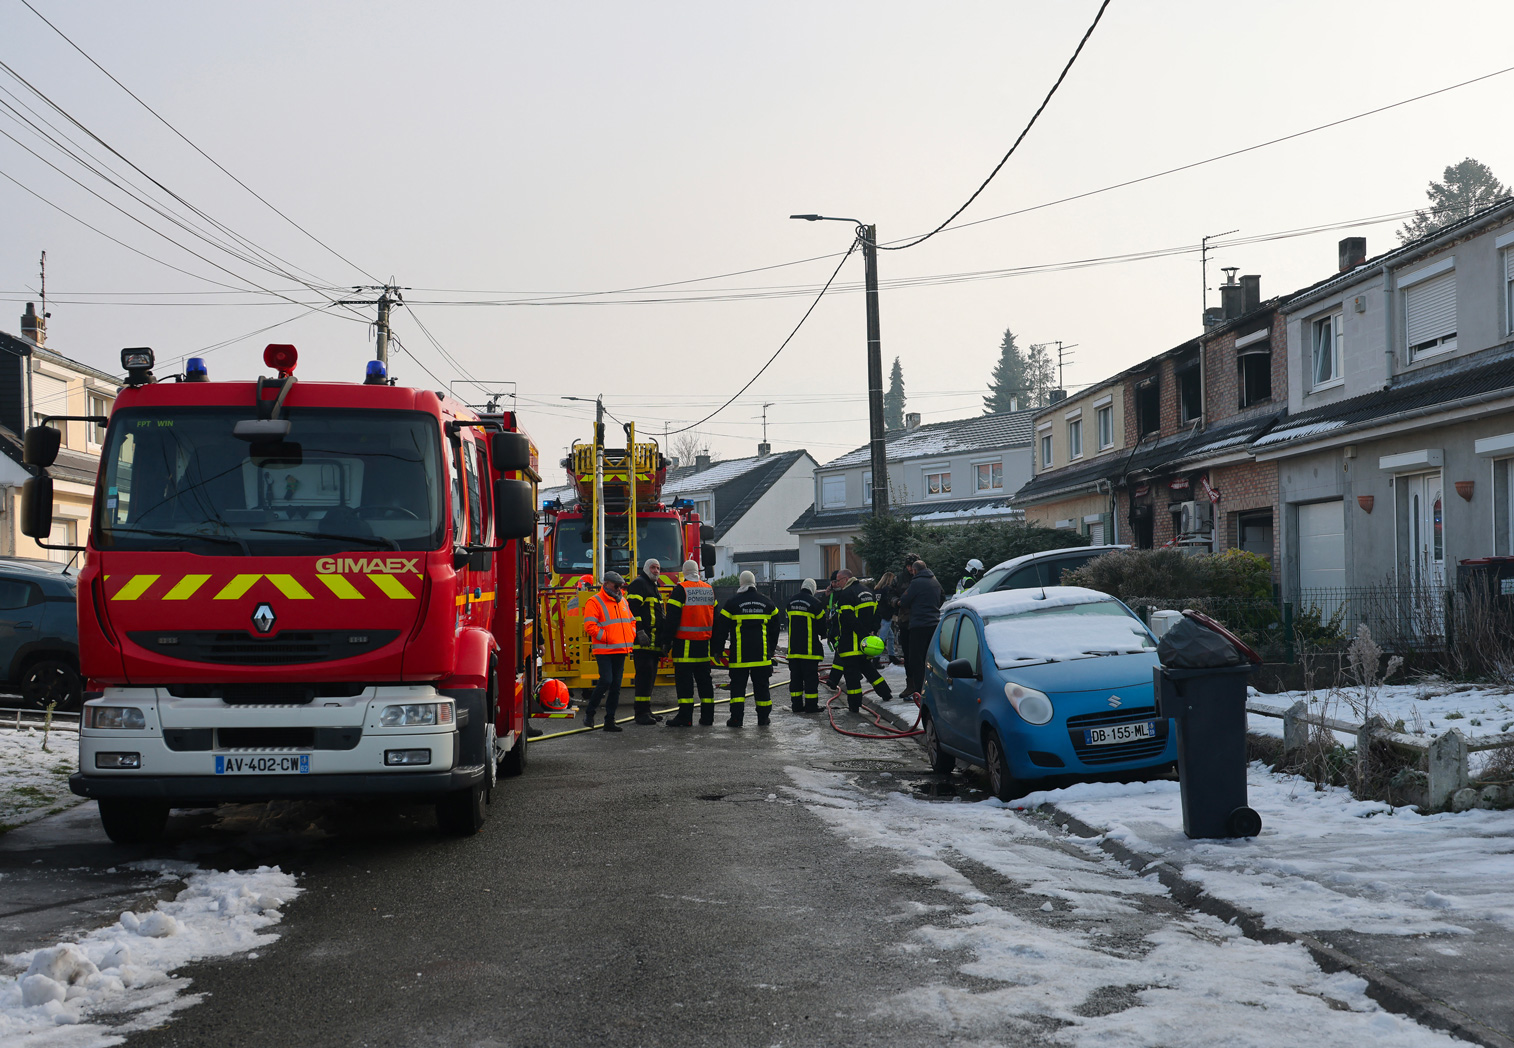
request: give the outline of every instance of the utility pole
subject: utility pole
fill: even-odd
[[[604,476],[604,411],[602,395],[596,397],[596,408],[594,434],[595,471],[594,488],[595,511],[593,572],[596,583],[603,583],[604,548],[605,541]]]
[[[888,484],[886,460],[883,396],[883,371],[881,361],[881,340],[878,295],[877,244],[876,225],[859,225],[858,236],[862,241],[864,255],[868,366],[873,515],[879,518],[887,513]]]
[[[376,359],[385,365],[386,372],[388,367],[388,346],[390,330],[389,314],[392,303],[389,293],[390,289],[386,286],[376,303],[378,308],[376,329]]]
[[[1201,318],[1207,310],[1207,249],[1208,241],[1223,236],[1232,235],[1240,230],[1236,229],[1218,234],[1212,234],[1205,236],[1201,239],[1201,287],[1202,295]]]
[[[404,306],[402,291],[408,289],[391,284],[382,285],[358,286],[352,290],[359,292],[367,290],[380,292],[378,299],[368,299],[339,300],[336,304],[349,305],[374,305],[378,307],[376,326],[376,359],[383,364],[387,374],[389,361],[388,349],[391,333],[390,314],[393,306]]]

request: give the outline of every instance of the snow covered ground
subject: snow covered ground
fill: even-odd
[[[282,921],[282,907],[300,893],[293,877],[272,866],[245,872],[202,871],[187,863],[162,862],[140,864],[158,871],[167,882],[185,880],[187,886],[173,899],[145,912],[123,912],[119,921],[78,940],[3,958],[14,974],[0,975],[0,1043],[37,1045],[52,1048],[92,1048],[121,1043],[128,1032],[161,1025],[173,1012],[197,1002],[198,996],[185,993],[191,981],[173,973],[192,961],[254,951],[278,938],[267,929]]]
[[[52,732],[47,738],[47,750],[43,749],[43,732],[25,727],[18,729],[0,727],[0,830],[27,822],[81,802],[69,790],[68,777],[77,768],[78,736],[72,732]]]
[[[873,850],[921,886],[917,897],[886,918],[901,923],[901,948],[942,964],[942,975],[879,1005],[879,1017],[902,1015],[932,1019],[953,1044],[1003,1044],[1006,1030],[1040,1033],[1071,1045],[1266,1048],[1307,1040],[1312,1046],[1451,1045],[1461,1042],[1384,1011],[1366,995],[1366,982],[1348,973],[1325,974],[1301,946],[1259,944],[1217,919],[1175,908],[1154,875],[1137,876],[1092,846],[1067,846],[1051,827],[994,801],[941,803],[902,794],[868,792],[848,775],[792,766],[790,794],[854,847]],[[1125,813],[1146,844],[1177,851],[1169,831],[1177,798],[1176,783],[1108,788],[1080,794],[1082,787],[1033,798],[1071,805],[1095,818]],[[1280,861],[1267,862],[1267,837],[1256,844],[1225,845],[1234,853],[1213,869],[1259,884],[1263,876],[1301,887],[1310,882]],[[1411,822],[1384,812],[1370,820],[1347,798],[1329,794],[1299,801],[1310,818],[1327,817],[1322,837],[1343,826]],[[1395,897],[1383,903],[1402,916],[1432,909],[1430,901]],[[1261,801],[1265,818],[1285,798],[1285,784],[1278,783],[1275,796]],[[1297,899],[1284,890],[1282,905],[1297,907]]]

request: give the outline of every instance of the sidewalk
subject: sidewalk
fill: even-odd
[[[1498,1048],[1514,1048],[1514,997],[1509,959],[1514,952],[1514,812],[1481,811],[1427,816],[1379,802],[1363,802],[1336,788],[1316,792],[1311,782],[1252,764],[1248,777],[1251,805],[1263,816],[1263,833],[1253,840],[1191,841],[1183,833],[1178,782],[1084,783],[1035,793],[1007,805],[990,798],[983,806],[1040,812],[1054,819],[1078,846],[1104,851],[1140,874],[1156,876],[1183,905],[1219,916],[1259,942],[1295,941],[1311,951],[1325,971],[1348,970],[1367,981],[1372,996],[1387,1008],[1469,1040]],[[879,703],[869,694],[865,705],[898,727],[909,727],[917,713],[912,703]]]

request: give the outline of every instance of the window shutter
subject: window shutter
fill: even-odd
[[[1505,260],[1505,273],[1507,281],[1514,281],[1514,248],[1504,250]]]
[[[36,417],[68,414],[67,394],[67,384],[62,380],[37,372],[32,373],[32,407]]]
[[[1407,344],[1411,347],[1430,341],[1455,334],[1457,330],[1455,273],[1451,272],[1406,290],[1406,322]]]

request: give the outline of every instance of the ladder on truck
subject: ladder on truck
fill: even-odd
[[[628,565],[627,577],[632,579],[639,570],[637,543],[637,514],[642,505],[653,505],[660,495],[661,456],[656,442],[636,443],[634,422],[626,425],[627,447],[606,449],[599,440],[592,444],[574,443],[570,457],[575,484],[582,500],[593,507],[593,573],[596,581],[602,580],[607,565],[618,563]],[[605,528],[606,515],[626,516],[625,531]]]

